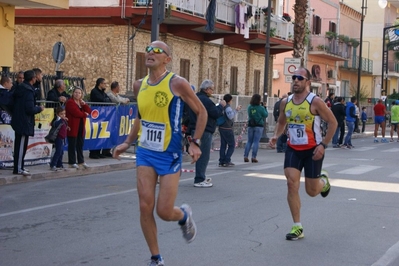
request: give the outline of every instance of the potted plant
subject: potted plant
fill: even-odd
[[[353,48],[357,48],[359,45],[360,44],[358,40],[353,38],[352,39],[351,37],[350,42]]]
[[[325,46],[323,45],[318,45],[316,48],[321,51],[324,51],[325,50]]]
[[[346,36],[341,34],[337,36],[339,42],[342,43],[344,42],[345,37]]]
[[[287,13],[283,13],[283,16],[282,17],[288,22],[292,21],[291,20],[291,18],[289,14]]]
[[[327,31],[325,34],[325,36],[329,39],[335,39],[337,37],[337,33],[331,31]]]

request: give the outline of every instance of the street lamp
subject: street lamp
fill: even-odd
[[[264,77],[263,98],[263,102],[266,109],[267,107],[267,102],[269,79],[269,75],[270,45],[270,28],[271,8],[271,0],[268,0],[268,10],[267,21],[266,34],[265,55]],[[268,136],[267,135],[267,124],[266,121],[264,124],[264,128],[262,136],[260,141],[263,142],[268,142],[269,140]]]
[[[359,107],[360,105],[360,94],[361,78],[362,62],[362,58],[363,38],[363,32],[364,16],[366,15],[367,7],[367,0],[365,4],[365,0],[362,0],[362,5],[361,7],[362,11],[361,15],[360,34],[360,40],[359,51],[358,70],[357,90],[356,94],[357,104]],[[381,1],[387,1],[385,0],[378,0]]]

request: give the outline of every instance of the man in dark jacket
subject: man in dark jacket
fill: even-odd
[[[47,101],[51,101],[55,103],[46,103],[46,108],[54,108],[59,106],[60,105],[64,105],[65,103],[71,96],[65,92],[66,87],[65,82],[61,79],[57,79],[59,80],[56,80],[53,88],[47,94],[46,102]]]
[[[205,130],[201,138],[200,143],[200,148],[202,153],[200,157],[196,163],[196,167],[194,183],[194,187],[205,188],[214,186],[213,185],[210,178],[206,178],[206,169],[209,161],[210,153],[212,142],[212,136],[216,129],[216,122],[217,118],[221,116],[226,103],[223,99],[217,107],[215,104],[209,97],[211,97],[214,90],[214,83],[210,80],[204,80],[200,86],[200,90],[197,94],[198,98],[202,103],[207,111],[208,115],[208,118]],[[195,113],[191,110],[189,110],[189,131],[191,132],[191,136],[194,136],[194,131],[197,119]]]
[[[18,85],[13,95],[14,101],[13,111],[11,125],[15,132],[14,149],[14,167],[13,174],[20,174],[26,176],[30,175],[28,171],[24,167],[24,159],[27,149],[29,136],[34,136],[35,114],[42,112],[45,108],[42,106],[36,106],[35,91],[33,85],[36,80],[36,73],[32,70],[24,72],[24,82]]]
[[[276,145],[276,149],[277,153],[281,153],[286,151],[286,149],[287,143],[286,145],[287,140],[287,136],[285,132],[278,138]],[[273,114],[274,117],[276,124],[279,116],[279,111],[280,104],[283,99],[288,97],[288,94],[283,94],[281,99],[280,99],[275,103],[273,113]]]
[[[34,84],[33,84],[35,100],[37,101],[42,99],[42,96],[41,91],[42,93],[41,85],[43,74],[42,75],[42,70],[39,68],[34,68],[33,71],[34,71],[36,76],[36,80]]]
[[[341,134],[338,141],[338,135],[341,131],[343,129],[344,131],[345,127],[345,122],[344,124],[346,112],[345,111],[344,98],[342,97],[338,97],[335,103],[332,105],[331,109],[337,121],[338,125],[338,126],[332,140],[333,148],[339,148],[343,141],[343,137],[345,135],[341,133]]]
[[[104,78],[98,78],[95,87],[91,90],[90,97],[90,102],[95,103],[103,103],[108,102],[106,103],[111,103],[111,101],[107,94],[105,93],[106,87],[106,83]],[[102,153],[100,148],[100,150],[99,150],[90,150],[89,153],[89,158],[93,159],[97,159],[109,157],[113,157],[110,151],[110,149],[102,149]]]

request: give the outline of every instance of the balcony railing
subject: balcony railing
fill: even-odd
[[[209,0],[166,0],[166,8],[174,10],[194,16],[205,18],[205,16],[209,2]],[[231,26],[235,26],[236,15],[235,10],[238,1],[226,0],[218,0],[216,3],[216,10],[215,14],[217,23],[220,23]],[[293,30],[294,26],[292,22],[287,21],[279,15],[271,14],[271,36],[281,38],[287,40],[292,39],[294,34]],[[259,6],[258,6],[247,3],[245,4],[252,9],[253,16],[249,21],[249,26],[250,32],[256,32],[266,34],[266,17]],[[147,0],[133,0],[133,6],[145,7]]]
[[[359,57],[360,56],[354,55],[351,60],[345,61],[340,64],[340,67],[348,69],[358,69]],[[373,72],[373,61],[367,58],[363,58],[362,56],[361,67],[361,71],[371,73]]]
[[[341,42],[337,39],[330,39],[326,37],[322,36],[312,36],[310,40],[309,49],[310,53],[314,51],[319,51],[336,56],[338,56],[346,59],[350,59],[351,58],[353,47],[343,42]]]

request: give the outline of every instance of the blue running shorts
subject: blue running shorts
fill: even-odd
[[[136,153],[136,166],[145,166],[152,167],[158,175],[162,176],[175,173],[181,171],[182,161],[182,152],[175,153],[169,152],[162,152],[152,151],[138,146]]]
[[[380,124],[385,121],[385,116],[375,116],[374,120],[375,124]]]

